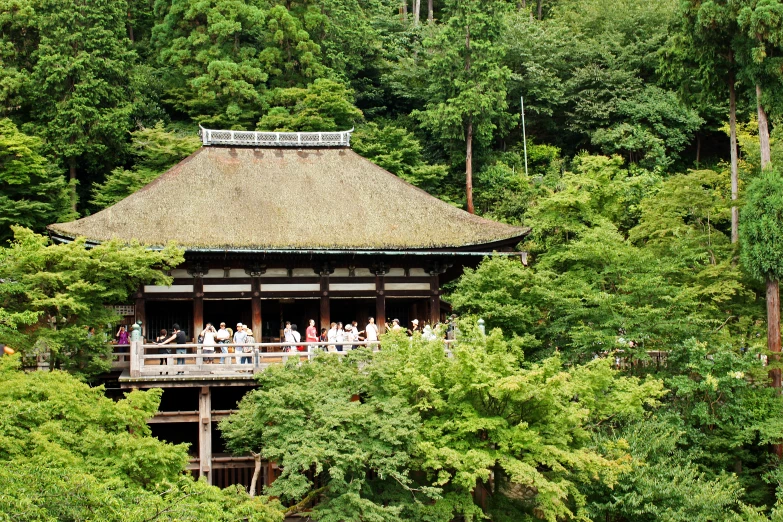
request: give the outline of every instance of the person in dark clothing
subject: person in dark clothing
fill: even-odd
[[[168,338],[168,331],[165,329],[161,329],[160,334],[155,340],[155,344],[160,344]],[[169,354],[172,352],[167,348],[163,348],[158,350],[160,354]],[[160,364],[163,365],[168,364],[168,360],[164,358],[160,360]]]
[[[160,344],[168,344],[174,342],[179,345],[188,343],[187,342],[186,334],[180,329],[179,325],[175,323],[172,327],[173,334]],[[176,358],[176,365],[184,365],[185,363],[184,358]],[[185,354],[187,350],[184,348],[177,348],[175,353],[181,354]],[[178,372],[179,375],[184,372]]]

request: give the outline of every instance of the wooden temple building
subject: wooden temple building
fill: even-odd
[[[427,194],[351,151],[350,132],[289,133],[201,130],[203,146],[148,185],[114,205],[85,218],[48,227],[53,240],[66,242],[83,235],[91,244],[113,239],[137,241],[153,250],[173,242],[185,249],[185,262],[171,273],[172,285],[140,287],[129,307],[130,320],[142,320],[144,337],[153,340],[159,331],[176,323],[194,340],[206,322],[250,325],[258,342],[279,342],[285,320],[297,324],[302,334],[310,318],[326,329],[332,321],[365,323],[373,315],[381,326],[390,318],[398,318],[405,327],[415,317],[423,324],[442,321],[450,306],[441,299],[441,287],[493,252],[512,252],[528,230],[474,216]],[[152,421],[153,431],[166,441],[194,443],[199,450],[193,466],[217,485],[249,481],[247,459],[225,456],[213,423],[233,409],[238,399],[254,384],[250,376],[227,380],[184,375],[145,379],[119,379],[123,387],[164,387],[160,414]],[[245,469],[241,477],[224,470]],[[198,422],[199,436],[192,435]]]

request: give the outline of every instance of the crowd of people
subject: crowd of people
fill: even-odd
[[[197,342],[202,346],[203,355],[211,356],[203,359],[205,364],[217,364],[215,354],[220,354],[219,363],[252,364],[253,344],[257,343],[251,328],[241,323],[236,323],[236,331],[227,326],[225,322],[221,322],[218,329],[211,323],[207,323],[198,336]],[[381,332],[373,317],[369,317],[368,322],[362,330],[355,320],[348,323],[332,322],[329,329],[323,327],[319,332],[315,325],[315,319],[310,319],[304,334],[305,343],[328,343],[322,346],[329,352],[340,352],[351,349],[355,346],[378,342]],[[282,352],[303,352],[307,350],[302,335],[297,324],[286,321],[280,341],[283,345]],[[425,339],[432,340],[437,338],[437,328],[427,324],[421,329],[419,319],[413,319],[409,328],[404,329],[397,318],[386,322],[386,331],[396,332],[403,331],[412,336],[418,333]],[[182,345],[188,343],[187,335],[178,324],[173,324],[171,332],[162,328],[154,343],[160,345]],[[161,354],[187,354],[187,348],[161,348]],[[186,360],[182,357],[176,357],[176,364],[184,365]],[[160,364],[167,364],[167,358],[162,358]],[[123,332],[123,326],[118,333],[119,338]]]

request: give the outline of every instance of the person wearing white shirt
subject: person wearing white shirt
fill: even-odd
[[[343,350],[343,346],[341,343],[345,341],[345,332],[343,328],[343,324],[340,322],[337,323],[336,340],[336,347],[337,351],[342,352]]]
[[[329,344],[327,347],[327,351],[336,351],[335,344],[337,337],[337,323],[332,322],[329,329],[327,333],[327,341]]]
[[[247,339],[247,335],[244,329],[244,325],[241,323],[237,323],[237,330],[234,334],[233,340],[235,344],[244,344]],[[242,346],[235,346],[234,352],[238,354],[242,352]],[[241,364],[241,355],[236,355],[235,360],[236,364]]]
[[[378,341],[378,336],[379,330],[377,325],[376,325],[373,317],[369,317],[367,325],[365,329],[365,339],[368,341]]]
[[[224,354],[228,353],[228,348],[226,345],[230,339],[230,335],[227,329],[225,323],[220,323],[220,327],[216,334],[216,339],[219,345],[221,343],[220,351]],[[220,357],[220,363],[223,364],[225,363],[225,357]]]
[[[291,325],[291,334],[292,340],[291,342],[295,343],[299,343],[301,340],[301,335],[298,331],[297,325]],[[289,350],[291,352],[298,352],[299,346],[298,345],[294,346],[291,346]]]

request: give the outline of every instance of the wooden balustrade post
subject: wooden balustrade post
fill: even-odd
[[[211,472],[212,456],[211,423],[211,391],[209,386],[203,386],[199,395],[199,463],[201,475],[206,477],[208,484],[213,485],[213,477]]]
[[[388,266],[380,264],[375,267],[376,307],[376,313],[375,322],[379,329],[379,333],[383,333],[386,331],[385,286],[384,276],[388,271]]]
[[[141,356],[143,353],[143,341],[131,341],[130,350],[130,377],[140,377],[141,369]]]

